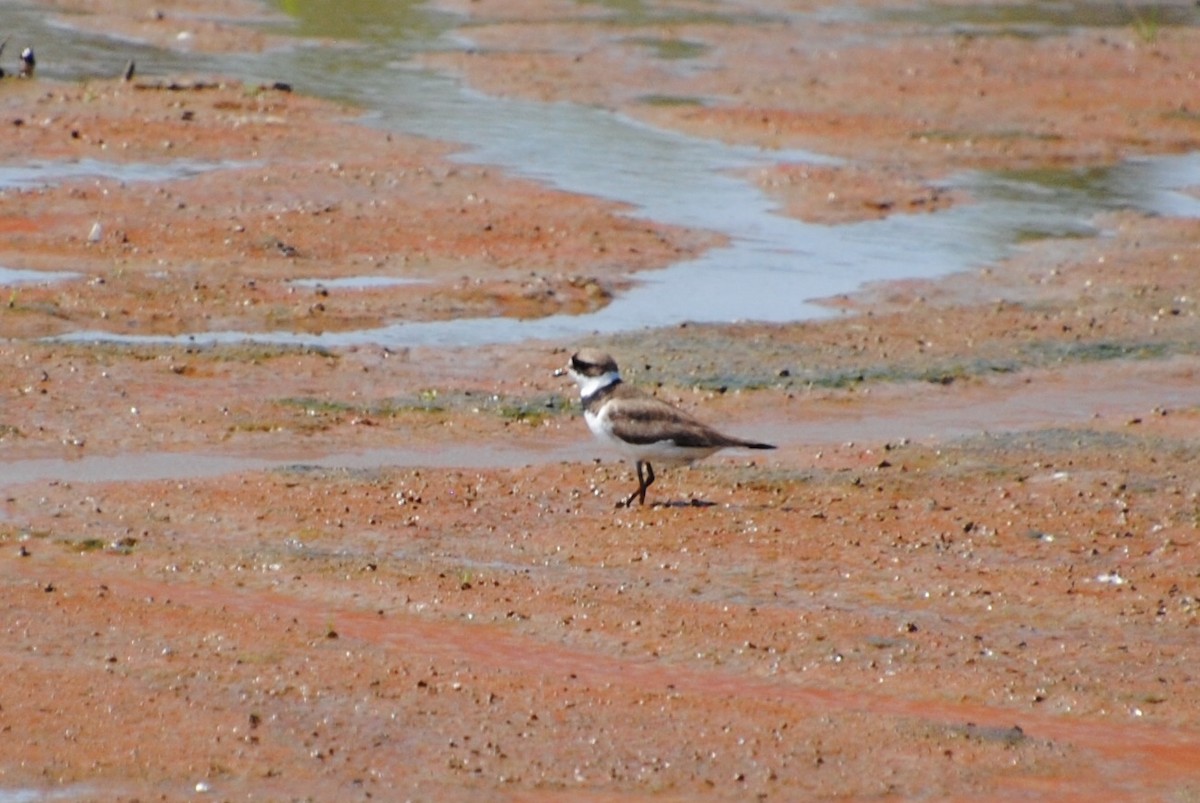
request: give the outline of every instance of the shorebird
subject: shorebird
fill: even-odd
[[[638,478],[638,488],[621,503],[628,508],[636,498],[644,506],[647,488],[656,480],[652,464],[684,465],[706,457],[723,448],[774,449],[773,445],[726,435],[666,402],[645,394],[622,382],[616,361],[607,353],[585,348],[574,354],[565,370],[578,383],[586,423],[596,438],[634,459]]]
[[[32,47],[25,47],[20,54],[20,67],[18,73],[19,77],[28,78],[33,77],[36,66],[36,58]]]

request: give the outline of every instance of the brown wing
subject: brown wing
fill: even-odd
[[[732,446],[745,446],[755,448],[770,448],[763,444],[754,444],[727,436],[689,415],[653,397],[623,398],[620,403],[621,416],[613,421],[613,431],[616,436],[629,443],[642,445],[665,441],[673,441],[677,446],[689,448],[720,448]]]

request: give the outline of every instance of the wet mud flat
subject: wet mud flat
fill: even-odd
[[[894,797],[1184,800],[1200,795],[1197,660],[1200,403],[1195,220],[1115,213],[1100,221],[1104,237],[1031,243],[1004,263],[944,279],[881,284],[829,302],[837,317],[787,325],[691,325],[594,338],[617,355],[631,380],[738,433],[779,443],[769,456],[732,453],[661,477],[646,508],[615,509],[634,482],[630,468],[593,447],[557,369],[577,344],[329,348],[267,343],[129,343],[54,339],[78,331],[169,336],[210,331],[348,331],[395,319],[546,315],[597,309],[648,270],[719,245],[718,236],[628,218],[618,206],[449,160],[448,146],[363,127],[355,111],[272,87],[181,75],[172,81],[0,82],[3,163],[98,161],[122,172],[36,182],[0,191],[3,267],[72,275],[4,287],[0,453],[6,465],[0,522],[5,683],[0,689],[0,797],[64,799],[765,799]],[[923,196],[933,175],[965,166],[951,147],[883,158],[909,137],[883,114],[879,127],[857,126],[867,167],[794,184],[822,200],[837,176],[838,217],[890,214],[880,175]],[[1125,107],[1148,150],[1180,148],[1194,132],[1186,116],[1136,111],[1176,106],[1170,78],[1193,31],[1171,28],[1152,44],[1123,27],[1137,103]],[[996,138],[1055,152],[995,152],[999,164],[1105,159],[1129,146],[1128,129],[1049,110],[1057,136]],[[1017,82],[1021,65],[1054,42],[960,42],[961,47],[999,50],[976,75]],[[635,65],[700,81],[741,69],[717,49],[688,49],[729,69],[684,71],[659,48],[626,41]],[[469,78],[490,90],[546,57],[512,50],[454,57],[493,62]],[[637,22],[643,41],[706,40],[686,19]],[[236,26],[215,22],[193,41],[255,46]],[[796,30],[759,23],[720,29],[772,43]],[[1020,95],[1052,110],[1070,83]],[[920,79],[945,54],[904,51]],[[579,98],[580,86],[541,79],[538,90]],[[545,33],[532,10],[506,34]],[[842,138],[817,129],[804,142],[831,151]],[[486,41],[487,2],[466,32]],[[595,30],[577,21],[563,29],[590,42]],[[1093,31],[1056,44],[1096,45]]]

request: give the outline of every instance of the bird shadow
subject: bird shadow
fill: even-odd
[[[656,501],[646,505],[627,505],[623,502],[619,502],[614,506],[618,509],[633,509],[637,507],[643,507],[649,509],[655,509],[672,508],[676,509],[717,507],[719,503],[706,500],[693,498],[686,500],[678,500]]]
[[[693,498],[686,500],[670,500],[663,502],[656,503],[654,507],[677,508],[705,508],[718,506],[717,502]]]

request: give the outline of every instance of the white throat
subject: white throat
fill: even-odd
[[[585,398],[600,390],[620,381],[619,373],[615,371],[611,371],[596,377],[584,377],[578,374],[573,374],[573,377],[580,386],[580,394],[581,398]]]

